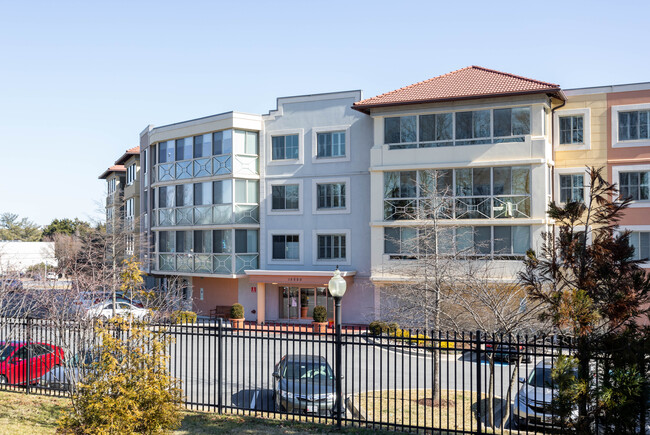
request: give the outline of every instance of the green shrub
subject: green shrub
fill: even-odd
[[[392,322],[388,324],[388,332],[391,333],[391,332],[394,333],[399,327],[398,323],[394,322]]]
[[[322,323],[327,321],[327,311],[326,307],[322,306],[315,306],[313,312],[313,318],[314,322],[318,322]]]
[[[374,336],[378,336],[384,333],[388,333],[388,326],[385,322],[381,321],[374,321],[370,323],[368,327],[368,331]]]
[[[162,332],[153,332],[140,322],[132,323],[119,318],[106,323],[100,323],[95,330],[101,347],[96,348],[99,358],[85,374],[82,382],[73,381],[72,406],[59,421],[59,434],[162,434],[181,425],[183,394],[180,381],[171,376],[167,367],[169,359],[165,354],[165,349],[171,344],[171,338]],[[116,329],[124,333],[115,334]]]
[[[245,318],[244,313],[244,308],[241,304],[237,303],[236,303],[234,304],[233,304],[230,310],[230,318],[233,319],[243,319]]]
[[[191,311],[185,311],[180,310],[172,312],[171,319],[174,324],[191,323],[195,323],[197,319],[197,314]]]

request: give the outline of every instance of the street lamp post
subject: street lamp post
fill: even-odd
[[[335,368],[336,372],[336,404],[337,426],[340,430],[342,423],[342,355],[341,317],[341,299],[345,293],[347,286],[345,279],[341,277],[341,274],[337,266],[333,276],[328,283],[328,289],[335,301],[335,320],[336,342]]]

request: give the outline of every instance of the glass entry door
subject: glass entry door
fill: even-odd
[[[313,316],[313,310],[315,306],[326,306],[328,319],[334,319],[334,302],[326,287],[307,288],[289,287],[279,287],[281,296],[281,308],[280,318],[285,319],[311,319]]]
[[[296,319],[300,318],[300,289],[296,287],[280,287],[281,292],[282,296],[281,313],[281,318],[290,319]]]

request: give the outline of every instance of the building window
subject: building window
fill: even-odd
[[[107,183],[108,185],[108,195],[111,195],[115,193],[116,189],[116,179],[114,178],[110,179],[109,179]]]
[[[212,244],[213,240],[212,231],[206,230],[197,230],[193,232],[194,243],[193,253],[212,253]]]
[[[244,180],[240,179],[235,181],[235,199],[236,203],[243,204],[257,204],[259,201],[259,182],[256,180]]]
[[[649,176],[650,172],[619,172],[620,191],[619,198],[629,198],[634,201],[645,200],[650,200],[649,184],[650,178]]]
[[[337,132],[317,133],[317,158],[345,157],[345,146],[346,140],[344,131]]]
[[[299,185],[295,185],[278,185],[272,186],[272,210],[299,210]]]
[[[258,134],[255,132],[235,130],[233,136],[233,146],[237,154],[258,155]]]
[[[193,138],[191,137],[180,139],[175,140],[175,158],[177,161],[184,160],[193,159]]]
[[[142,153],[142,165],[143,171],[146,175],[147,171],[147,161],[148,149],[144,149]]]
[[[212,146],[212,134],[205,134],[203,135],[194,136],[193,140],[194,144],[193,157],[196,158],[207,157],[211,156],[213,151]]]
[[[175,186],[162,186],[157,189],[158,193],[158,208],[169,208],[174,207],[175,203]]]
[[[200,183],[194,183],[194,205],[208,205],[212,204],[213,196],[212,192],[212,188],[213,184],[210,182],[204,182]]]
[[[212,155],[232,154],[232,130],[225,130],[213,133],[212,141],[213,147]]]
[[[297,160],[299,157],[299,138],[297,134],[293,135],[279,136],[273,136],[271,140],[272,152],[272,160]]]
[[[125,254],[128,256],[132,256],[134,253],[134,241],[135,239],[133,234],[128,234],[126,235],[125,236]]]
[[[345,183],[328,183],[326,184],[317,184],[317,209],[337,209],[346,208],[346,187]]]
[[[258,253],[258,230],[235,230],[235,252],[240,254],[249,253]]]
[[[113,218],[113,208],[111,207],[106,209],[106,213],[107,221],[111,221]]]
[[[346,235],[318,235],[318,254],[317,256],[318,260],[338,260],[336,259],[345,260],[346,258]]]
[[[632,111],[618,112],[618,140],[622,141],[641,140],[650,138],[649,126],[650,122],[650,110],[644,110],[640,111]]]
[[[175,252],[175,245],[176,247],[175,238],[175,231],[161,231],[157,234],[159,234],[159,244],[158,246],[159,252],[167,253],[171,253]]]
[[[384,121],[384,143],[390,145],[390,149],[417,148],[460,145],[487,144],[516,141],[520,142],[524,140],[524,136],[530,134],[530,123],[531,110],[529,106],[512,108],[494,109],[413,116],[387,117]]]
[[[127,167],[126,178],[126,183],[127,185],[131,185],[135,182],[136,174],[136,164],[132,164]]]
[[[577,116],[559,116],[560,126],[560,144],[580,144],[584,143],[584,117],[581,115]]]
[[[134,198],[131,198],[126,201],[125,206],[125,217],[127,221],[133,219],[134,217]]]
[[[526,166],[517,167],[474,168],[384,172],[384,220],[416,219],[421,212],[421,218],[429,218],[429,214],[436,213],[438,218],[473,219],[504,218],[530,218],[531,198],[530,167]]]
[[[559,175],[560,183],[560,203],[577,202],[584,202],[584,175],[582,174]]]
[[[410,227],[384,227],[384,253],[389,255],[391,259],[413,259],[420,255],[424,255],[435,252],[430,241],[433,237],[438,236],[438,250],[441,255],[454,252],[458,255],[504,258],[520,257],[524,255],[530,247],[530,226],[478,226],[474,227],[443,228],[435,235],[425,235],[431,229],[421,229]]]
[[[176,207],[180,207],[189,206],[193,205],[193,184],[184,184],[175,186],[176,192]]]
[[[272,235],[272,260],[300,260],[299,235]]]
[[[158,163],[162,163],[173,162],[175,159],[175,143],[172,139],[171,141],[161,142],[158,145]]]
[[[176,252],[181,253],[191,253],[193,250],[193,242],[192,231],[176,231]]]
[[[230,253],[231,251],[231,246],[232,230],[214,230],[212,235],[213,239],[213,252],[221,254]],[[247,247],[245,242],[242,249],[246,252]],[[246,230],[235,230],[238,231],[243,231],[244,239],[246,239],[245,234]]]
[[[213,190],[212,188],[213,196],[213,204],[228,204],[232,203],[232,180],[220,180],[213,182]]]
[[[630,244],[635,250],[634,257],[635,260],[641,260],[648,261],[650,258],[650,232],[631,232],[629,236]]]

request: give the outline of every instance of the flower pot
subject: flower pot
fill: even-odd
[[[246,319],[232,319],[231,317],[230,321],[232,325],[233,328],[241,329],[244,325],[244,320]]]
[[[307,318],[308,308],[306,305],[305,307],[301,307],[301,318]]]
[[[318,333],[322,334],[327,332],[327,330],[328,322],[313,322],[313,329],[314,333]]]

